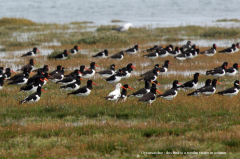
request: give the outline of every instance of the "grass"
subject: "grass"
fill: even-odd
[[[126,21],[114,19],[110,21],[113,23],[124,22]]]
[[[240,20],[235,18],[233,19],[221,19],[215,21],[217,22],[240,22]]]
[[[109,101],[105,101],[103,97],[107,96],[114,86],[106,83],[97,73],[92,80],[100,86],[94,86],[91,94],[84,98],[73,96],[67,96],[67,92],[59,90],[60,84],[48,82],[44,88],[47,93],[43,93],[39,102],[34,104],[27,104],[19,105],[19,101],[26,97],[29,93],[19,92],[19,86],[9,86],[6,80],[3,88],[0,92],[1,101],[0,118],[0,158],[187,158],[191,157],[200,158],[238,158],[239,154],[240,125],[239,118],[239,99],[238,95],[232,98],[215,95],[211,97],[187,97],[185,91],[179,91],[177,97],[170,102],[159,98],[150,106],[140,102],[134,98],[129,98],[124,102],[114,103]],[[177,71],[157,79],[163,86],[157,88],[162,92],[172,86],[164,86],[172,83],[175,78],[182,83],[192,79],[192,75],[186,75],[182,73],[187,71],[192,74],[196,71],[205,71],[221,65],[226,60],[231,66],[239,57],[239,53],[229,55],[220,54],[207,58],[202,54],[192,60],[187,60],[182,63],[171,57],[157,59],[153,62],[143,57],[141,51],[153,46],[156,42],[160,45],[172,44],[175,46],[186,37],[195,37],[203,39],[216,38],[224,38],[233,39],[238,38],[238,31],[233,28],[186,26],[163,28],[140,27],[130,29],[126,34],[102,29],[95,32],[71,30],[82,26],[81,22],[69,24],[38,24],[34,26],[19,27],[14,33],[16,38],[12,38],[10,34],[3,32],[8,29],[1,27],[3,31],[0,40],[3,49],[7,54],[0,62],[1,66],[13,67],[14,70],[27,63],[29,59],[20,57],[12,52],[24,49],[32,48],[32,44],[36,43],[41,51],[45,49],[51,50],[51,55],[45,56],[40,54],[34,58],[36,62],[35,67],[42,67],[45,63],[50,67],[50,71],[54,70],[58,64],[66,68],[66,75],[81,65],[88,67],[93,60],[100,66],[97,71],[107,68],[114,62],[119,69],[132,62],[137,68],[129,79],[120,81],[128,84],[136,90],[144,87],[144,82],[138,82],[139,75],[152,68],[158,62],[161,66],[167,59],[173,64],[169,66],[169,71]],[[104,49],[108,49],[110,55],[134,46],[139,43],[140,51],[136,56],[126,55],[122,61],[116,61],[108,59],[95,59],[90,56]],[[55,54],[61,53],[63,50],[72,48],[75,44],[82,48],[77,55],[71,56],[71,60],[48,60]],[[231,87],[238,76],[220,78],[221,85],[217,85],[217,91]],[[187,154],[171,155],[166,155],[167,152],[226,152],[226,155],[191,155]],[[30,33],[26,42],[18,39],[21,33]],[[44,44],[56,39],[61,45],[50,45]],[[152,154],[145,155],[140,152],[159,152],[165,153],[162,155]],[[209,76],[202,75],[198,80],[204,82]],[[85,86],[87,78],[82,81],[81,87]],[[196,46],[203,50],[209,47]],[[14,62],[5,60],[14,59],[20,59]],[[127,95],[135,91],[127,90]],[[218,46],[217,50],[224,49]],[[235,34],[231,35],[234,30]],[[17,44],[18,40],[21,44]]]

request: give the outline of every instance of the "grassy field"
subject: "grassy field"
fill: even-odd
[[[188,92],[180,91],[177,97],[170,102],[159,98],[150,106],[140,102],[135,98],[128,98],[126,102],[114,103],[103,99],[114,89],[115,85],[108,85],[97,73],[92,80],[100,86],[93,85],[93,89],[90,95],[84,98],[67,96],[67,92],[59,90],[60,85],[49,82],[43,89],[47,92],[42,94],[41,100],[35,104],[26,104],[20,105],[19,101],[29,94],[20,92],[19,86],[11,86],[6,83],[0,93],[1,102],[0,107],[0,158],[106,158],[239,158],[240,136],[239,95],[232,98],[215,95],[208,97],[187,97]],[[82,48],[77,55],[71,57],[64,61],[58,61],[47,58],[43,51],[35,58],[36,68],[41,67],[45,64],[49,65],[51,72],[60,64],[66,68],[66,74],[82,65],[88,66],[94,60],[99,67],[97,71],[107,68],[114,62],[119,69],[131,62],[137,68],[129,79],[121,80],[122,85],[126,83],[136,90],[144,87],[144,82],[138,82],[139,75],[152,68],[157,62],[162,66],[165,60],[169,60],[173,64],[168,67],[173,73],[158,78],[158,82],[164,85],[157,88],[162,92],[166,91],[175,79],[183,83],[192,79],[195,72],[203,72],[218,66],[226,61],[231,65],[239,61],[239,53],[229,55],[223,54],[217,54],[211,58],[201,55],[193,59],[180,62],[172,57],[158,58],[155,62],[141,56],[147,53],[140,52],[156,44],[163,45],[167,43],[176,46],[178,42],[197,39],[238,39],[240,33],[239,28],[226,28],[214,27],[184,26],[169,28],[159,28],[143,27],[133,28],[125,33],[109,31],[113,26],[87,26],[92,22],[74,22],[70,24],[39,24],[23,19],[14,19],[2,18],[0,22],[0,40],[1,50],[8,54],[0,59],[0,66],[13,66],[17,68],[29,62],[29,58],[20,58],[20,54],[15,54],[16,51],[29,50],[35,46],[42,50],[50,50],[54,53],[66,49],[71,49],[75,44]],[[90,56],[107,48],[110,55],[133,46],[138,43],[141,49],[137,55],[126,55],[122,61],[116,61],[108,59],[94,59]],[[217,91],[233,86],[234,81],[240,78],[236,77],[225,77],[218,79],[222,84],[217,86]],[[185,152],[227,152],[223,155],[213,154],[184,154]],[[200,83],[214,77],[202,75],[199,79]],[[165,154],[173,151],[184,153],[179,155]],[[164,154],[143,154],[146,152],[163,152]],[[201,52],[209,47],[198,46]],[[60,45],[49,45],[56,40]],[[86,86],[86,79],[82,81],[81,86]],[[135,92],[127,90],[128,94]],[[95,29],[93,32],[88,29]],[[10,59],[17,59],[15,62]],[[216,50],[224,49],[220,47]]]

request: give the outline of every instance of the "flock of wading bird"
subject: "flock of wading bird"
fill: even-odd
[[[44,65],[42,68],[34,69],[34,60],[31,58],[29,64],[23,66],[16,71],[22,71],[22,72],[11,77],[13,71],[9,68],[0,67],[0,89],[2,89],[4,84],[4,80],[10,81],[7,85],[25,85],[20,88],[20,91],[35,92],[19,102],[22,104],[27,102],[30,103],[39,102],[41,95],[42,87],[49,81],[62,84],[60,88],[71,92],[66,95],[74,95],[83,97],[88,96],[91,92],[93,84],[98,85],[90,80],[95,74],[95,72],[102,76],[104,80],[111,84],[116,84],[115,90],[111,92],[108,96],[104,97],[106,100],[117,101],[120,99],[126,100],[127,97],[135,97],[140,98],[139,101],[149,103],[154,102],[156,98],[160,97],[167,100],[171,100],[177,96],[179,88],[195,90],[187,95],[190,96],[211,95],[215,93],[216,89],[216,84],[219,83],[217,79],[207,79],[204,87],[198,88],[198,81],[199,73],[195,73],[193,79],[182,84],[175,80],[173,81],[171,89],[167,90],[163,93],[157,90],[156,85],[162,85],[156,81],[158,76],[165,74],[168,70],[169,60],[165,61],[164,65],[156,64],[153,69],[141,74],[139,81],[145,81],[145,87],[140,89],[134,93],[127,95],[127,88],[134,90],[127,84],[123,85],[118,82],[122,79],[126,79],[130,77],[133,70],[136,67],[131,63],[121,69],[115,70],[116,66],[112,64],[109,69],[97,72],[95,70],[95,66],[100,67],[94,62],[90,63],[90,68],[86,68],[83,64],[80,68],[75,70],[68,75],[64,74],[65,68],[60,65],[57,66],[56,70],[48,73],[49,69],[48,65]],[[213,47],[200,53],[198,48],[189,41],[188,40],[187,44],[180,47],[175,47],[174,50],[172,44],[164,48],[161,46],[155,46],[142,52],[148,52],[148,54],[142,56],[153,60],[159,57],[165,57],[169,55],[179,60],[192,59],[196,57],[200,54],[204,54],[207,56],[212,56],[216,54],[217,45],[213,43]],[[226,61],[220,66],[206,72],[206,75],[211,75],[214,77],[231,76],[235,76],[240,66],[236,63],[231,67]],[[132,55],[137,54],[139,46],[135,44],[135,46],[124,51],[122,51],[111,56],[108,56],[108,50],[105,50],[94,55],[93,58],[108,58],[118,60],[122,60],[125,53]],[[237,95],[239,91],[239,82],[237,79],[234,83],[234,87],[218,92],[218,94],[232,96]],[[75,55],[81,47],[75,46],[70,51],[66,50],[62,53],[52,58],[61,60],[65,60],[69,54]],[[231,54],[239,51],[239,42],[226,49],[217,52]],[[39,50],[36,47],[32,50],[21,56],[22,57],[34,57]],[[88,78],[87,85],[83,87],[80,87],[82,78]],[[29,74],[33,72],[37,72],[36,74],[29,78]],[[157,91],[161,95],[156,95]],[[150,82],[153,85],[150,87]]]

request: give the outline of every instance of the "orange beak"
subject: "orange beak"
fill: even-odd
[[[115,68],[118,68],[116,65]]]
[[[91,70],[85,67],[86,70],[90,71]]]
[[[134,90],[134,89],[129,86],[128,87],[129,89]]]
[[[38,48],[37,51],[41,52]]]
[[[121,88],[126,89],[125,87],[121,86]]]
[[[30,74],[34,75],[31,71]]]
[[[11,72],[15,73],[17,72],[15,72],[11,70]]]
[[[69,54],[68,50],[66,53]]]
[[[83,75],[79,70],[78,73],[81,73],[79,74]]]
[[[78,79],[82,80],[84,79],[80,78]]]
[[[169,62],[169,64],[173,64],[171,63]]]
[[[49,81],[47,78],[44,78],[44,80]]]
[[[239,64],[238,67],[240,67]]]
[[[82,48],[78,47],[76,48],[80,49]]]
[[[34,61],[33,59],[33,63],[37,63]]]
[[[136,68],[136,67],[132,65],[131,68],[137,69]]]
[[[44,82],[44,80],[40,78],[40,81]]]
[[[161,91],[156,90],[158,93],[162,94],[164,93],[159,92]]]
[[[96,85],[97,87],[98,85],[96,83],[92,82],[92,84]]]
[[[45,93],[46,93],[42,88],[41,90]]]
[[[179,82],[178,83],[179,85],[183,85]]]
[[[221,83],[217,81],[218,84],[222,84]]]
[[[95,66],[99,67],[96,63]]]
[[[228,63],[228,67],[232,67],[229,65]]]

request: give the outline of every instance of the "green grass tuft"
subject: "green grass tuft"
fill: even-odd
[[[15,25],[20,25],[27,26],[36,25],[36,23],[30,20],[23,18],[8,18],[4,17],[0,19],[0,26]]]

